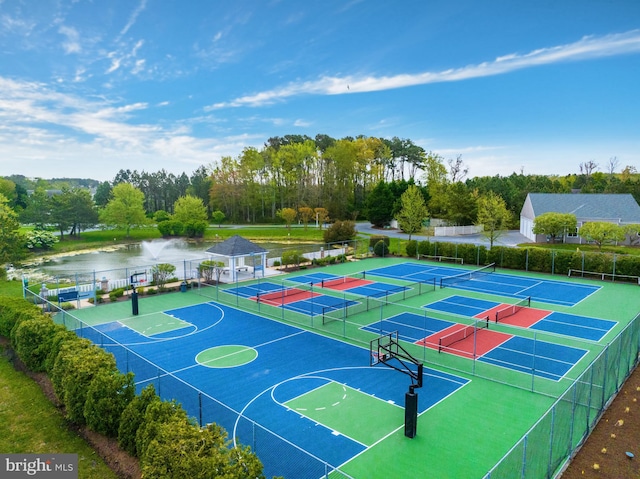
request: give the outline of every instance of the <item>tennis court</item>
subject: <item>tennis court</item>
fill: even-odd
[[[227,430],[231,438],[251,447],[265,465],[265,477],[315,478],[461,477],[473,479],[520,476],[543,479],[558,468],[570,450],[577,446],[621,378],[631,357],[635,360],[638,337],[621,337],[637,320],[640,304],[637,286],[556,280],[545,275],[489,273],[471,277],[471,269],[389,258],[347,263],[280,277],[216,286],[201,285],[183,293],[140,297],[140,315],[133,317],[129,301],[61,313],[56,319],[114,354],[121,370],[135,372],[138,389],[152,383],[161,397],[178,400],[199,425],[215,421]],[[412,440],[403,435],[405,393],[412,381],[405,373],[380,365],[370,367],[369,341],[396,330],[402,345],[424,364],[424,385],[419,392],[418,433]],[[407,294],[374,297],[350,291],[374,283],[404,287]],[[507,277],[518,293],[502,293],[476,282],[500,275]],[[552,290],[558,282],[573,291],[565,305],[538,284]],[[549,301],[531,299],[524,305],[526,283]],[[440,279],[462,275],[440,289]],[[439,287],[417,287],[431,282]]]
[[[528,297],[522,305],[514,304],[515,305],[457,295],[453,295],[444,299],[427,304],[425,308],[438,311],[442,311],[467,317],[484,318],[522,327],[593,341],[599,341],[617,325],[616,321],[596,318],[561,312],[557,312],[530,307],[530,301]]]
[[[400,278],[410,281],[439,281],[442,287],[521,298],[530,296],[532,300],[553,304],[567,306],[574,306],[599,290],[599,286],[573,283],[569,282],[545,279],[536,279],[508,274],[495,273],[495,267],[465,272],[460,268],[445,267],[414,263],[404,263],[365,271],[367,275],[394,278]]]
[[[402,340],[425,346],[439,351],[485,362],[498,366],[558,381],[564,377],[586,354],[588,350],[526,338],[518,337],[489,329],[491,322],[484,320],[465,325],[409,313],[402,314],[365,326],[364,330],[381,334],[386,334],[396,331]]]

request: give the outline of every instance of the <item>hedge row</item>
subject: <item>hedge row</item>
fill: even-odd
[[[577,250],[556,250],[535,247],[519,248],[494,246],[491,250],[482,245],[411,240],[405,241],[403,245],[405,254],[410,257],[436,257],[462,259],[465,264],[482,265],[494,263],[501,268],[566,275],[572,270],[609,275],[639,277],[640,273],[640,256],[609,253],[587,252]]]
[[[217,471],[216,477],[235,478],[263,478],[261,461],[245,446],[232,447],[224,430],[215,424],[199,428],[179,404],[160,400],[151,384],[136,397],[133,373],[122,374],[117,368],[114,356],[86,339],[80,338],[74,333],[55,323],[35,305],[22,299],[0,296],[0,335],[10,338],[12,346],[19,358],[33,371],[46,372],[51,379],[56,395],[64,408],[67,419],[78,426],[87,426],[98,433],[116,438],[123,449],[139,459],[145,478],[180,478],[209,477],[212,471]]]

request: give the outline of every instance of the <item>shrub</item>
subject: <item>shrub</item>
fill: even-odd
[[[384,235],[372,235],[369,239],[369,246],[370,248],[374,248],[376,244],[380,241],[386,242],[385,243],[387,247],[390,245],[390,239],[388,236]]]
[[[52,248],[59,240],[52,232],[44,230],[38,229],[29,231],[26,235],[26,247],[30,250],[47,250]]]
[[[109,292],[109,297],[112,302],[116,301],[124,295],[124,288],[118,288]]]
[[[355,223],[352,221],[337,221],[324,231],[323,236],[325,243],[329,244],[332,243],[343,242],[352,240],[356,235]]]
[[[192,238],[196,237],[199,238],[203,237],[206,230],[208,226],[207,222],[203,220],[191,220],[186,223],[184,227],[184,233],[187,237]]]
[[[145,411],[144,417],[136,433],[136,449],[137,455],[144,463],[146,458],[149,446],[156,438],[161,425],[167,423],[173,419],[186,423],[189,421],[186,413],[182,407],[176,401],[162,401],[158,398],[157,400],[152,400],[148,405]]]
[[[120,420],[118,432],[118,443],[121,448],[133,456],[138,456],[138,452],[136,448],[136,434],[143,422],[147,408],[153,401],[161,401],[156,394],[153,384],[150,384],[141,391],[140,395],[134,397],[127,405],[123,411]]]
[[[308,258],[304,257],[298,250],[284,250],[281,258],[283,266],[294,265],[300,265],[301,263],[305,263],[309,261]]]
[[[5,297],[0,298],[0,335],[10,339],[12,329],[20,322],[27,319],[32,319],[40,317],[42,313],[37,306],[21,298]]]
[[[84,408],[89,388],[93,379],[101,372],[117,372],[115,359],[112,354],[108,353],[86,339],[75,342],[62,344],[54,365],[53,373],[51,378],[57,395],[62,401],[66,409],[66,418],[80,425],[85,423]]]
[[[179,236],[183,234],[184,229],[184,225],[181,221],[175,220],[167,220],[161,222],[157,224],[158,229],[163,236],[163,237],[172,236]]]
[[[83,412],[87,425],[94,431],[109,437],[117,437],[122,413],[135,396],[134,373],[121,374],[117,371],[100,370],[91,381],[88,390]]]
[[[154,213],[153,217],[154,221],[159,224],[159,223],[167,221],[171,219],[171,216],[167,211],[163,210],[158,210]]]
[[[46,361],[51,351],[53,339],[58,331],[65,331],[64,326],[54,324],[50,317],[42,315],[26,321],[20,322],[12,332],[12,344],[16,352],[20,358],[30,370],[37,372],[44,371]]]
[[[52,379],[55,361],[62,346],[68,342],[74,342],[82,340],[73,332],[63,328],[56,330],[50,340],[49,352],[44,362],[45,369]]]
[[[177,268],[175,266],[169,263],[159,263],[161,264],[154,265],[151,269],[153,280],[154,285],[160,288],[163,288],[167,281],[173,274]]]
[[[374,249],[374,253],[376,256],[380,256],[382,257],[388,255],[389,253],[388,245],[382,239],[375,244]]]
[[[429,256],[433,255],[433,251],[432,244],[428,241],[420,241],[417,246],[417,249],[418,253],[422,256]]]
[[[411,240],[406,243],[406,248],[405,246],[407,256],[412,257],[416,257],[417,255],[418,248],[418,244],[417,240]]]

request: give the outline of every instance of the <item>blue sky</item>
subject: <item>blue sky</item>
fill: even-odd
[[[200,165],[212,166],[223,156],[238,156],[246,146],[261,147],[270,136],[327,134],[335,138],[358,135],[407,138],[448,160],[461,156],[471,176],[519,173],[564,175],[579,172],[580,163],[594,161],[606,172],[611,158],[617,158],[618,171],[628,165],[640,169],[640,1],[634,0],[383,0],[93,0],[0,0],[0,175],[20,174],[30,177],[85,177],[110,181],[121,168],[191,174]]]

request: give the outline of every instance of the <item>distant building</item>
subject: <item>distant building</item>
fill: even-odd
[[[631,194],[562,194],[528,193],[520,215],[520,233],[535,242],[547,242],[545,235],[534,235],[533,228],[535,219],[542,214],[550,212],[575,214],[577,221],[577,227],[575,231],[567,231],[563,241],[570,243],[581,243],[577,231],[584,223],[597,221],[614,223],[619,225],[632,224],[640,224],[640,207]]]

